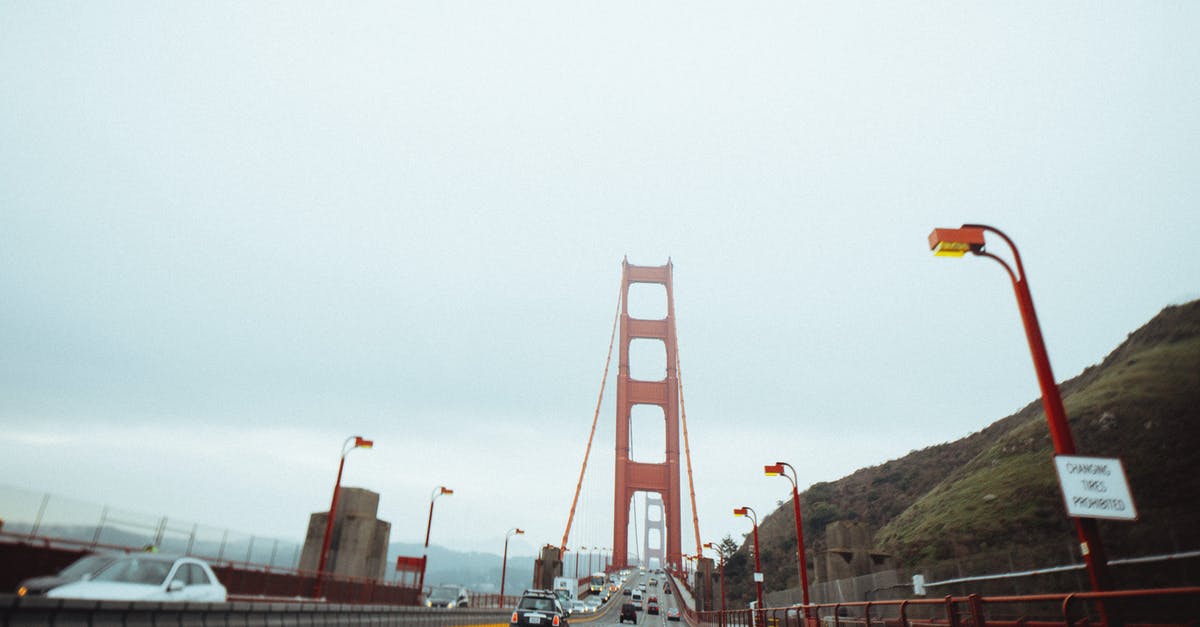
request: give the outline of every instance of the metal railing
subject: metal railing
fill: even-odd
[[[1158,589],[989,597],[974,595],[936,599],[918,599],[853,602],[777,608],[735,610],[697,613],[698,624],[704,627],[1041,627],[1092,625],[1108,625],[1157,625],[1200,625],[1200,586]]]
[[[214,625],[352,625],[364,624],[403,627],[474,627],[506,625],[509,617],[507,612],[468,609],[453,610],[377,605],[361,605],[303,602],[245,603],[98,602],[0,595],[0,625],[153,625],[183,627]]]
[[[63,541],[70,541],[87,548],[121,548],[153,546],[164,552],[194,556],[212,562],[253,565],[273,569],[297,568],[299,563],[303,543],[239,532],[234,530],[198,524],[194,522],[130,511],[0,484],[0,533],[33,538],[48,537]]]

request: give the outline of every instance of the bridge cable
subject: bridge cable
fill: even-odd
[[[686,418],[686,411],[684,400],[681,368],[679,355],[678,342],[676,342],[676,371],[682,423],[690,498],[691,504],[696,545],[696,555],[702,555],[702,546],[698,523],[697,510],[689,442]]]
[[[563,537],[560,546],[560,552],[566,549],[582,485],[588,462],[606,385],[613,347],[615,342],[615,335],[621,309],[622,292],[624,285],[622,285],[622,290],[619,290],[616,308],[614,316],[605,366],[603,372],[601,386],[593,418],[591,429],[585,450],[585,454]]]

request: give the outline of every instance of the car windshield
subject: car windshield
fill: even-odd
[[[131,556],[118,559],[108,566],[96,573],[92,580],[99,581],[118,582],[157,585],[161,585],[165,580],[171,568],[171,562],[152,558],[137,556]]]
[[[113,556],[99,555],[89,555],[80,559],[68,566],[58,573],[58,576],[67,579],[80,579],[85,575],[89,575],[96,572],[115,559]]]
[[[452,600],[456,600],[458,596],[458,587],[454,586],[440,586],[433,589],[430,595],[430,600],[443,601]]]
[[[546,611],[552,612],[556,611],[554,599],[542,597],[523,597],[520,602],[519,609],[527,610]]]

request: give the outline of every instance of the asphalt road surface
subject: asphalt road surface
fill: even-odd
[[[655,575],[634,571],[622,587],[634,590],[640,584],[647,584],[646,590],[643,594],[643,603],[648,604],[649,597],[657,597],[660,610],[659,614],[649,614],[644,611],[637,612],[637,626],[642,627],[674,627],[682,625],[683,621],[666,621],[667,608],[677,607],[675,595],[663,594],[665,575]],[[568,622],[573,625],[586,625],[590,627],[604,627],[620,625],[620,608],[623,603],[630,602],[632,597],[623,595],[623,591],[619,590],[595,613],[573,615]],[[650,578],[658,579],[658,586],[650,587],[648,583]],[[624,625],[631,625],[627,620]]]

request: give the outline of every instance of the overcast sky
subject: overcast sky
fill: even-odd
[[[1001,227],[1020,245],[1056,375],[1061,381],[1094,363],[1165,306],[1200,297],[1200,3],[1190,2],[721,2],[0,2],[0,482],[13,487],[263,535],[300,539],[310,513],[327,509],[342,440],[360,433],[377,445],[348,459],[343,484],[377,490],[394,540],[421,541],[431,489],[447,484],[456,494],[438,501],[432,543],[500,552],[507,528],[522,526],[515,553],[560,541],[600,385],[624,256],[638,265],[674,264],[676,315],[702,541],[749,530],[729,509],[748,504],[764,515],[789,494],[787,481],[762,477],[762,464],[790,460],[807,487],[977,430],[1037,399],[1038,390],[1011,288],[1001,268],[984,259],[934,259],[925,242],[930,229],[977,221]],[[610,380],[571,546],[611,546],[614,395]],[[662,435],[645,426],[635,434],[635,453],[651,458]]]

